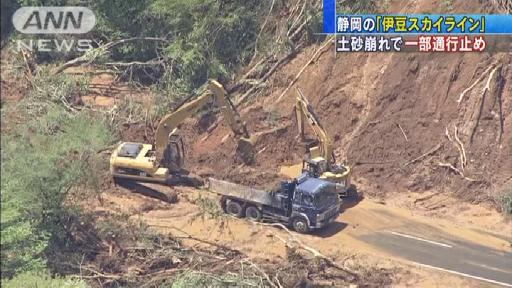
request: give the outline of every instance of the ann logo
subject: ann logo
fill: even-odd
[[[38,29],[50,30],[57,29],[67,29],[71,22],[73,26],[76,29],[80,28],[83,16],[83,11],[78,12],[78,17],[75,16],[72,11],[65,12],[61,11],[58,13],[58,17],[54,16],[56,15],[50,11],[44,15],[44,25],[42,25],[41,16],[41,12],[37,11],[33,11],[27,20],[23,27],[23,31],[30,27],[34,26]],[[51,22],[52,26],[50,28],[49,25]],[[62,22],[64,18],[64,23]]]
[[[95,15],[90,9],[83,7],[22,7],[15,12],[13,16],[13,22],[14,26],[19,32],[27,34],[75,34],[86,33],[94,27],[95,23]]]

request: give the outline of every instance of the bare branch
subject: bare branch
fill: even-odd
[[[466,166],[467,162],[466,154],[463,143],[462,142],[459,138],[458,135],[458,129],[456,125],[454,125],[454,135],[455,139],[459,146],[460,147],[459,152],[460,152],[461,166],[462,171],[464,171],[464,167]]]
[[[87,63],[91,63],[97,58],[101,55],[103,55],[110,49],[121,44],[141,40],[153,41],[168,42],[169,40],[163,38],[147,37],[132,37],[134,38],[123,39],[107,43],[99,47],[88,50],[82,55],[76,58],[71,60],[56,68],[53,73],[54,75],[60,73],[66,69],[70,67],[81,65]]]
[[[101,45],[106,49],[111,49],[111,48],[119,45],[122,44],[135,41],[145,40],[150,41],[165,42],[169,42],[169,40],[164,38],[150,37],[133,37],[131,38],[123,39],[107,43],[105,45]]]
[[[435,146],[435,147],[423,154],[418,157],[414,158],[414,159],[409,161],[404,164],[404,167],[409,165],[422,159],[425,157],[434,153],[441,148],[441,143],[440,143]]]
[[[398,128],[400,129],[407,143],[409,141],[407,136],[403,129],[402,129],[401,125],[397,123]]]
[[[162,65],[164,61],[162,60],[158,61],[150,60],[151,61],[141,62],[137,61],[129,62],[111,62],[105,63],[105,65],[110,66],[120,66],[127,67],[139,65],[141,66],[158,65]]]
[[[494,68],[495,64],[491,64],[480,76],[475,82],[463,91],[460,95],[457,101],[457,103],[459,103],[460,104],[463,99],[463,98],[468,91],[469,91],[479,83],[492,68]],[[485,93],[485,89],[484,87],[484,91]]]
[[[329,265],[347,273],[357,279],[357,273],[348,268],[337,263],[332,260],[328,257],[324,255],[317,250],[311,247],[306,245],[301,241],[297,238],[295,236],[287,227],[280,223],[259,223],[260,225],[267,226],[279,227],[284,230],[289,234],[292,241],[298,244],[299,247],[311,253],[314,257],[324,259]],[[281,237],[272,231],[268,231],[271,233],[288,247],[294,247],[294,245],[288,241],[285,240]]]
[[[272,12],[275,2],[275,0],[272,0],[272,2],[268,13],[264,21],[256,38],[254,46],[255,46],[254,51],[253,59],[255,58],[258,52],[258,42],[260,38],[262,33],[266,26],[269,18]],[[251,61],[252,63],[252,60]]]
[[[463,172],[458,169],[452,165],[453,164],[439,162],[438,165],[439,166],[448,168],[453,171],[460,175],[462,177],[466,180],[473,182],[477,181],[477,180],[467,177],[463,174]]]
[[[316,58],[322,54],[325,50],[325,48],[329,46],[329,44],[333,43],[334,37],[330,37],[321,47],[317,49],[317,50],[311,58],[302,68],[290,83],[285,90],[281,93],[276,102],[280,102],[281,100],[300,77],[305,70],[311,63],[315,61]]]

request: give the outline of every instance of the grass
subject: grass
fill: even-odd
[[[241,275],[235,274],[215,275],[201,272],[197,271],[187,271],[176,277],[172,283],[170,287],[173,288],[200,287],[261,287],[263,284],[260,278],[248,278]]]
[[[454,8],[453,3],[454,5],[454,0],[443,0],[442,6],[444,11],[446,12],[450,12],[453,11]]]
[[[2,287],[7,288],[32,287],[43,288],[82,288],[89,287],[84,281],[78,278],[70,277],[52,277],[46,272],[40,271],[42,272],[28,272],[20,274],[13,278],[2,282]]]
[[[499,192],[497,194],[494,198],[495,201],[499,208],[501,212],[505,214],[505,215],[512,216],[512,182],[510,182],[504,185],[506,186]]]

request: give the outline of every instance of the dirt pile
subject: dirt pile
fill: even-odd
[[[308,66],[295,85],[301,88],[314,107],[323,124],[334,139],[336,155],[353,167],[354,178],[367,194],[382,195],[388,192],[423,191],[431,190],[455,193],[464,199],[477,202],[491,199],[493,193],[509,179],[512,171],[511,142],[511,101],[512,57],[508,54],[475,53],[439,54],[401,53],[375,54],[335,54],[328,51]],[[186,125],[187,144],[195,143],[189,152],[189,165],[191,169],[207,170],[215,176],[247,184],[258,184],[279,179],[279,166],[299,163],[304,153],[303,145],[296,138],[296,129],[292,115],[295,90],[291,89],[279,103],[275,101],[310,58],[318,47],[312,47],[299,55],[268,80],[267,93],[246,106],[241,115],[252,132],[278,125],[286,125],[280,132],[264,136],[258,143],[257,163],[252,167],[242,167],[233,161],[234,143],[229,128],[223,122],[207,137],[195,130],[196,123],[190,122]],[[404,13],[421,11],[440,12],[440,8],[428,1],[415,1],[401,9],[394,1],[395,10]],[[453,10],[458,13],[482,11],[478,1],[456,1]],[[459,102],[461,93],[471,87]],[[487,82],[491,88],[483,94]]]

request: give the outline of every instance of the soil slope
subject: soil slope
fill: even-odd
[[[390,192],[425,191],[452,192],[466,200],[477,202],[490,200],[493,194],[509,181],[512,174],[511,139],[512,86],[512,56],[506,53],[475,53],[435,54],[429,53],[335,54],[332,46],[307,68],[294,86],[300,87],[313,105],[323,124],[334,140],[336,157],[346,161],[353,169],[353,178],[363,192],[381,197]],[[281,166],[300,163],[305,151],[304,145],[296,139],[297,130],[292,111],[296,91],[291,88],[279,103],[275,101],[319,47],[310,47],[285,66],[270,79],[263,94],[243,105],[242,116],[253,133],[284,125],[278,132],[261,137],[257,145],[257,163],[250,167],[240,165],[234,161],[235,144],[228,126],[223,121],[208,135],[199,120],[189,121],[183,129],[188,146],[189,169],[251,185],[262,185],[279,179],[278,172]],[[391,10],[403,13],[424,12],[441,12],[442,5],[425,1],[411,1],[404,8],[394,0]],[[453,13],[482,12],[481,4],[476,1],[455,1]],[[461,149],[455,137],[456,131],[467,159],[461,160]],[[474,86],[464,94],[462,101],[458,102],[460,94],[476,82]],[[463,174],[444,166],[439,163],[451,165]],[[490,90],[484,94],[483,88],[490,82]]]

